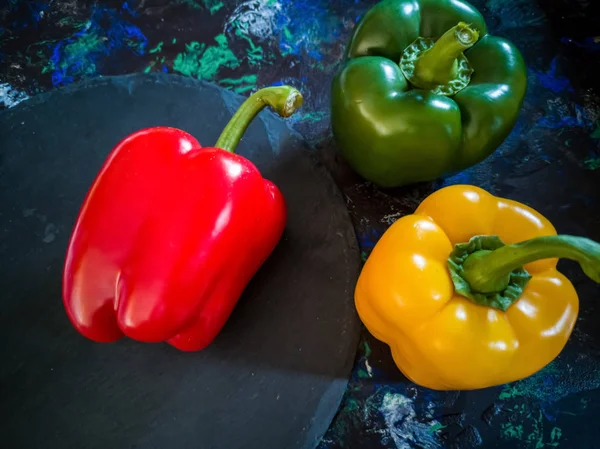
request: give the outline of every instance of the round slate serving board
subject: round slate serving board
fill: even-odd
[[[248,129],[236,152],[252,160],[266,177],[280,186],[288,204],[288,225],[279,246],[251,282],[219,337],[207,350],[184,354],[165,344],[144,344],[125,339],[113,344],[97,344],[79,335],[68,321],[61,301],[61,275],[68,240],[82,200],[107,154],[121,138],[141,128],[160,125],[178,127],[194,135],[203,146],[211,146],[244,98],[218,88],[174,75],[153,74],[102,78],[43,94],[0,114],[0,261],[0,333],[1,349],[0,373],[1,433],[4,446],[24,448],[239,448],[284,449],[314,447],[331,422],[343,394],[355,354],[360,326],[352,303],[353,288],[360,269],[360,257],[345,203],[335,184],[298,135],[270,111],[263,111]]]

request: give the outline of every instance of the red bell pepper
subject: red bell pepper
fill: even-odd
[[[144,129],[125,138],[112,150],[93,183],[83,203],[68,246],[63,277],[63,303],[70,321],[83,336],[98,342],[113,342],[124,336],[143,342],[166,342],[183,351],[198,351],[209,345],[221,330],[247,284],[271,253],[281,237],[286,223],[286,206],[281,192],[273,183],[264,179],[252,162],[234,153],[237,143],[254,117],[269,104],[280,116],[289,117],[303,102],[301,94],[289,86],[263,88],[248,98],[234,115],[213,148],[202,148],[195,138],[180,129],[164,127]]]

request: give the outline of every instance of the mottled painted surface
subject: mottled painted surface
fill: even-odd
[[[280,83],[290,83],[302,89],[306,100],[305,108],[293,118],[297,128],[313,136],[327,134],[328,83],[322,78],[332,74],[341,59],[345,40],[368,3],[318,0],[252,0],[243,2],[208,0],[136,0],[100,2],[65,0],[39,2],[8,0],[8,5],[0,11],[0,62],[2,69],[0,81],[13,89],[7,92],[0,86],[0,102],[10,106],[21,98],[87,77],[142,71],[160,71],[178,73],[213,82],[239,93],[247,93],[262,86]]]
[[[216,0],[28,1],[9,0],[0,10],[0,103],[9,108],[32,95],[88,77],[135,72],[163,71],[208,80],[244,95],[269,84],[290,83],[302,89],[306,104],[291,122],[321,152],[347,197],[365,260],[380,236],[394,220],[413,211],[425,195],[446,184],[472,183],[532,205],[560,226],[559,232],[585,235],[600,241],[597,179],[600,167],[600,13],[592,0],[477,0],[472,2],[483,11],[491,32],[512,40],[522,50],[529,69],[528,91],[521,117],[510,137],[495,154],[471,170],[431,183],[382,193],[353,175],[335,153],[329,130],[329,81],[341,63],[344,47],[356,22],[375,1],[277,0],[224,1]],[[600,412],[600,327],[596,318],[600,290],[586,281],[578,268],[565,263],[564,268],[579,290],[582,305],[578,325],[565,351],[542,372],[514,384],[473,392],[436,392],[415,386],[404,378],[394,366],[387,348],[364,332],[346,397],[320,448],[521,448],[525,449],[566,448],[590,449],[600,447],[594,419]]]

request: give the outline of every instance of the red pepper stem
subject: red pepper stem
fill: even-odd
[[[600,284],[600,244],[586,238],[564,235],[539,237],[519,243],[503,246],[494,250],[479,250],[468,256],[463,265],[462,277],[466,280],[474,292],[483,293],[489,293],[500,292],[508,286],[510,273],[526,264],[537,260],[553,258],[566,258],[578,262],[586,275],[596,282]]]
[[[282,117],[288,117],[301,107],[303,100],[301,93],[295,88],[288,86],[274,86],[261,89],[250,96],[239,108],[233,116],[223,131],[216,143],[216,147],[233,153],[246,130],[252,121],[265,107],[270,106],[276,113]]]

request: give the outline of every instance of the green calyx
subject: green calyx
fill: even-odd
[[[448,260],[448,264],[451,276],[456,292],[477,304],[506,311],[513,302],[519,298],[531,277],[527,271],[522,267],[504,274],[493,280],[497,283],[492,288],[492,292],[483,292],[473,289],[467,279],[468,275],[465,275],[465,262],[473,256],[478,257],[476,254],[485,255],[506,245],[496,236],[475,236],[467,243],[461,243],[456,245]]]
[[[407,80],[416,87],[430,91],[435,94],[451,96],[463,89],[469,84],[473,70],[468,60],[463,53],[477,42],[480,33],[464,22],[460,22],[441,36],[437,41],[430,38],[418,38],[404,50],[400,62],[400,67]]]
[[[523,267],[526,264],[537,260],[553,258],[566,258],[578,262],[586,275],[596,282],[600,284],[600,244],[585,238],[566,235],[540,237],[507,246],[496,236],[475,236],[469,242],[456,245],[448,260],[448,266],[456,292],[477,304],[505,311],[521,296],[531,276]]]
[[[215,145],[217,147],[233,153],[246,130],[252,121],[265,107],[270,106],[276,113],[282,117],[289,117],[298,109],[302,106],[303,98],[300,92],[295,88],[288,86],[274,86],[261,89],[250,96],[239,108],[233,116],[221,134]]]

